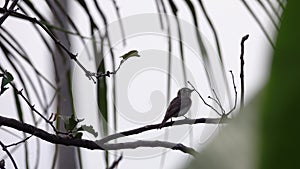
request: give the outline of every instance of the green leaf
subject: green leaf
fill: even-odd
[[[83,133],[79,132],[77,134],[76,132],[75,138],[77,138],[81,139],[83,135]]]
[[[5,87],[5,86],[14,80],[14,79],[11,73],[7,72],[4,72],[4,74],[1,74],[2,79],[1,86],[0,95],[2,95],[8,88],[9,87]]]
[[[300,25],[298,21],[300,13],[300,1],[289,1],[284,11],[283,18],[278,36],[272,64],[272,68],[267,86],[265,88],[265,100],[262,104],[262,111],[257,118],[261,120],[261,131],[259,136],[261,145],[260,150],[261,154],[260,165],[259,169],[270,169],[293,168],[300,168],[299,158],[300,146],[300,138],[298,134],[300,129],[299,123],[300,113],[300,106],[299,101],[300,87],[299,64],[300,60],[299,47],[300,31],[299,33]]]
[[[91,134],[95,137],[99,136],[98,135],[98,132],[95,131],[92,125],[86,126],[88,125],[83,125],[76,131],[85,131]]]
[[[83,121],[85,119],[78,119],[74,116],[76,115],[73,115],[68,118],[69,119],[64,120],[64,126],[66,130],[70,132],[71,131],[73,131],[78,124],[79,123]]]
[[[140,55],[139,55],[137,50],[132,50],[130,51],[125,54],[119,57],[122,58],[124,59],[122,60],[126,60],[131,57],[140,57]]]
[[[100,131],[106,136],[108,132],[108,124],[106,123],[108,120],[108,111],[107,107],[108,107],[107,97],[108,93],[107,88],[106,78],[99,78],[97,84],[97,103],[99,108],[98,119],[100,125],[101,123],[99,130]],[[99,54],[100,57],[95,57],[95,59],[101,58],[98,61],[99,67],[98,65],[97,72],[105,72],[106,69],[105,66],[106,61],[104,57],[104,41],[105,39],[104,38],[100,38],[101,42],[100,45],[101,43]],[[95,56],[98,56],[97,52],[96,54],[95,52]]]

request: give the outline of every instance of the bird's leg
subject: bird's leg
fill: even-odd
[[[188,117],[184,116],[182,116],[186,119],[190,119]]]

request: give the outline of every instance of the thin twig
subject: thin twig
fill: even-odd
[[[6,10],[6,11],[0,18],[0,28],[3,23],[14,10],[14,9],[18,2],[18,0],[14,0],[10,6],[8,10],[7,9],[8,2],[6,1],[4,5],[4,8],[2,8]]]
[[[216,103],[220,108],[222,112],[222,114],[225,114],[225,111],[222,105],[221,104],[221,103],[214,89],[212,89],[213,93],[216,98],[216,99],[210,96],[208,96],[208,98],[214,101],[215,103],[216,101]]]
[[[197,93],[205,105],[206,105],[216,112],[219,116],[222,116],[222,114],[218,112],[215,108],[207,103],[201,95],[189,81],[188,82],[191,86]]]
[[[244,105],[244,43],[249,37],[249,35],[248,34],[244,36],[241,41],[241,53],[240,55],[241,67],[240,77],[241,81],[241,101],[240,112],[243,109]]]
[[[112,163],[112,165],[107,169],[112,169],[116,168],[122,159],[123,158],[123,154],[121,154],[119,158]]]
[[[17,91],[17,94],[21,96],[21,97],[27,104],[31,110],[39,115],[44,121],[50,125],[55,132],[57,134],[61,134],[66,135],[69,133],[58,131],[55,126],[54,126],[52,121],[49,120],[38,111],[35,107],[35,105],[31,104],[29,100],[23,95],[22,90],[24,89],[18,90],[17,88],[11,81],[10,84],[15,91]]]
[[[17,165],[14,159],[11,154],[7,149],[5,145],[0,141],[0,146],[2,147],[3,151],[5,151],[8,156],[12,162],[15,169],[18,169]]]
[[[62,44],[60,40],[56,38],[56,36],[40,21],[33,17],[30,17],[26,15],[10,10],[7,10],[3,8],[0,8],[0,13],[5,13],[9,12],[9,15],[25,20],[26,20],[32,23],[36,24],[44,30],[55,43],[58,46],[69,55],[70,59],[75,61],[76,64],[84,71],[86,76],[95,83],[95,79],[93,78],[100,78],[105,76],[110,77],[111,74],[115,74],[114,71],[112,72],[107,71],[106,73],[94,73],[90,71],[87,70],[77,58],[77,54],[73,54],[64,44]],[[106,35],[107,36],[108,36],[107,32]]]
[[[7,145],[6,144],[6,148],[7,148],[18,145],[19,144],[23,143],[30,139],[33,135],[29,135],[31,136],[27,137],[24,139],[18,142]]]
[[[233,108],[225,115],[227,116],[232,112],[235,110],[237,103],[237,92],[235,83],[234,78],[234,76],[231,70],[230,71],[231,75],[234,89],[235,95],[235,99]]]
[[[7,9],[7,7],[9,3],[10,0],[5,0],[5,4],[4,4],[3,8]]]

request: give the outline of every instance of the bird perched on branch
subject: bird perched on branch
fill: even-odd
[[[188,88],[183,88],[179,90],[176,97],[172,100],[167,110],[163,120],[159,128],[162,128],[167,121],[173,117],[176,117],[183,116],[187,113],[191,106],[192,102],[191,97],[191,93],[195,90],[192,90]]]

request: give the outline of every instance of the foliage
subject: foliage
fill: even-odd
[[[10,73],[6,71],[2,74],[3,73],[0,73],[0,77],[2,77],[1,85],[0,94],[1,95],[9,88],[7,87],[6,87],[9,83],[13,81],[14,79],[11,73]]]

